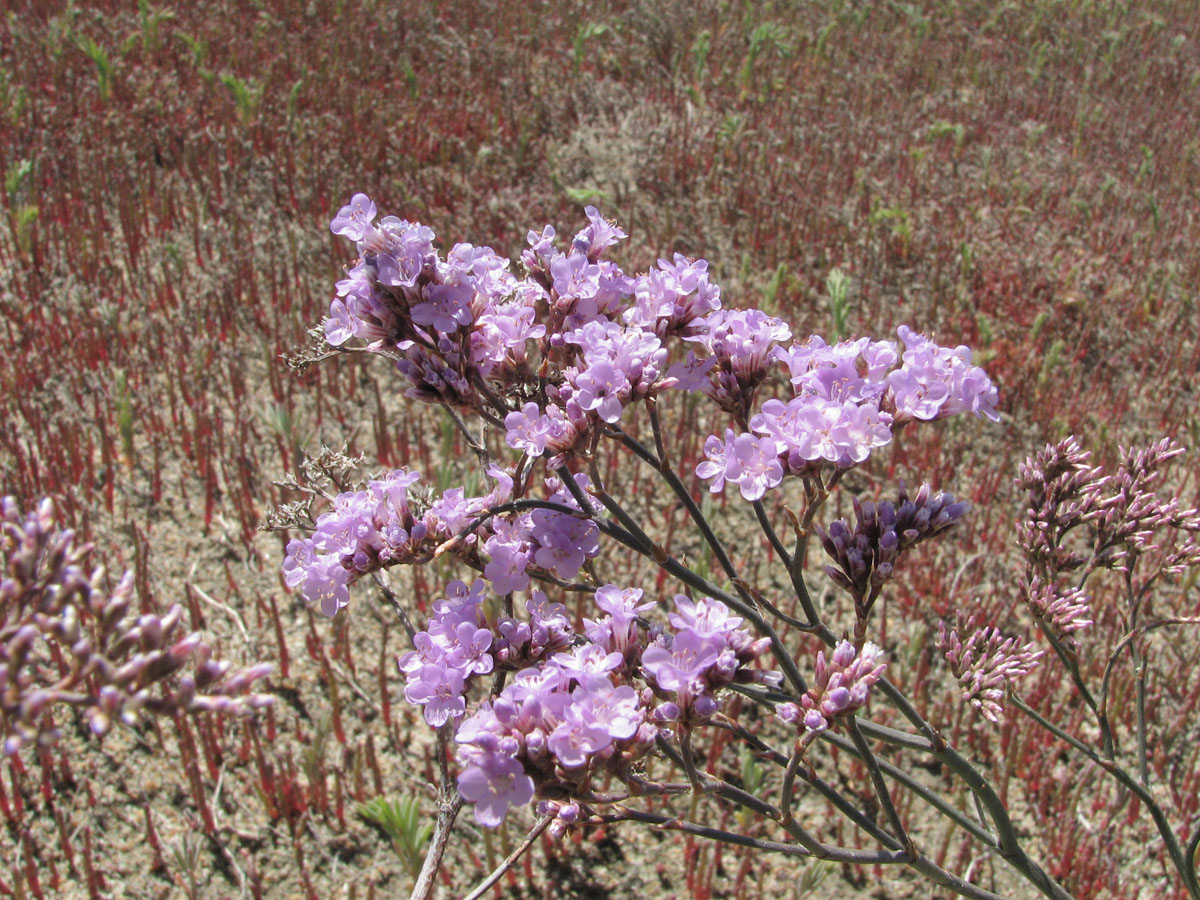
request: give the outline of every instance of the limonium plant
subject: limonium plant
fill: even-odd
[[[900,484],[876,499],[852,498],[853,518],[817,521],[844,476],[900,433],[958,415],[997,422],[997,390],[966,346],[944,346],[914,327],[830,344],[758,309],[727,307],[706,261],[677,254],[641,274],[628,274],[606,255],[627,234],[589,206],[585,227],[566,240],[550,226],[531,231],[518,261],[466,242],[440,251],[428,226],[387,215],[359,193],[332,219],[331,230],[353,244],[357,258],[336,288],[315,358],[350,351],[375,353],[394,366],[410,398],[444,407],[478,457],[486,488],[433,490],[419,472],[405,467],[334,487],[289,482],[312,496],[277,513],[273,524],[293,531],[282,567],[288,584],[327,616],[344,615],[359,584],[390,599],[412,638],[396,665],[405,696],[436,734],[446,784],[435,833],[413,896],[429,896],[458,810],[467,804],[477,825],[492,829],[530,805],[538,816],[525,848],[544,830],[557,837],[592,823],[638,822],[777,853],[857,864],[904,865],[962,897],[991,898],[998,894],[936,860],[894,798],[906,792],[1047,897],[1071,896],[1030,856],[997,791],[887,677],[888,656],[873,612],[908,552],[962,523],[970,505],[948,493]],[[1150,583],[1198,564],[1196,512],[1153,499],[1151,475],[1176,453],[1173,444],[1130,455],[1112,483],[1069,441],[1028,462],[1020,477],[1032,500],[1019,540],[1028,564],[1022,595],[1048,643],[1103,725],[1095,746],[1042,718],[1038,723],[1102,764],[1152,809],[1184,888],[1196,898],[1195,835],[1184,844],[1148,788],[1149,774],[1125,770],[1101,691],[1086,686],[1075,636],[1092,624],[1088,598],[1070,573],[1153,565]],[[1039,720],[1014,686],[1047,655],[1032,642],[965,613],[932,638],[963,699],[989,728],[1012,702]],[[600,460],[611,453],[646,471],[686,516],[717,569],[702,571],[671,554],[606,480]],[[700,500],[705,490],[749,507],[781,578],[764,586],[747,582]],[[719,732],[731,736],[780,773],[770,796],[720,778],[701,744]],[[454,559],[463,576],[444,585],[422,620],[389,585],[386,569]],[[661,406],[711,403],[713,428],[696,463],[679,464],[667,444]],[[668,802],[682,794],[737,808],[771,823],[770,838],[689,821]],[[899,754],[936,761],[974,797],[970,814],[891,759]],[[852,791],[822,776],[822,745],[860,759],[868,783]],[[660,581],[632,583],[605,573],[608,546],[643,559],[661,573]],[[842,618],[818,609],[808,582],[815,577],[850,596]],[[800,812],[801,794],[820,798],[852,826],[849,832]],[[908,727],[885,727],[870,720],[874,705],[890,706]],[[1069,531],[1095,529],[1089,550],[1066,550]],[[1143,654],[1142,630],[1169,624],[1137,620],[1126,651]],[[1152,537],[1163,528],[1172,534],[1169,551]],[[811,563],[809,549],[824,551],[823,569]],[[324,470],[347,461],[332,453]],[[490,888],[503,866],[471,896]]]

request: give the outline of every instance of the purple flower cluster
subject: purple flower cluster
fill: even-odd
[[[736,320],[717,312],[708,318],[721,320],[704,339],[718,362],[714,396],[725,406],[747,418],[750,434],[728,434],[723,442],[714,435],[705,446],[707,459],[696,470],[716,493],[728,482],[738,485],[746,499],[757,499],[781,482],[785,474],[803,474],[825,464],[845,468],[865,461],[872,450],[890,442],[894,429],[914,420],[930,421],[965,411],[995,419],[996,391],[983,370],[970,364],[970,352],[966,347],[944,348],[902,325],[898,331],[905,349],[892,342],[863,338],[830,346],[817,336],[785,348],[775,343],[788,338],[785,328],[769,328],[761,314],[753,337],[731,326]],[[768,359],[785,363],[795,395],[790,400],[768,399],[754,416],[749,414],[750,395],[765,376]],[[766,455],[779,457],[779,469],[763,465]]]
[[[508,445],[534,458],[549,454],[555,463],[586,448],[596,428],[617,423],[629,406],[671,388],[704,393],[732,415],[744,433],[708,441],[702,476],[715,492],[732,482],[747,499],[759,499],[789,474],[803,474],[823,465],[846,467],[861,463],[907,421],[930,421],[966,411],[995,419],[996,390],[965,347],[943,347],[903,325],[897,330],[902,343],[861,339],[830,346],[817,336],[786,346],[793,333],[785,322],[754,309],[723,309],[718,287],[709,281],[707,262],[679,255],[632,279],[603,255],[626,234],[588,206],[586,227],[561,249],[552,226],[529,232],[522,280],[510,271],[510,262],[488,248],[459,243],[442,258],[427,227],[390,216],[375,224],[376,206],[360,193],[331,222],[332,231],[354,241],[360,257],[337,288],[325,329],[329,342],[339,346],[354,338],[399,355],[398,370],[410,381],[410,397],[493,414],[504,421]],[[768,399],[756,413],[753,396],[779,362],[787,366],[794,396]]]
[[[834,649],[827,662],[823,651],[818,651],[814,684],[801,698],[800,704],[784,703],[776,707],[776,713],[781,720],[804,727],[808,741],[827,728],[835,717],[850,715],[865,705],[871,686],[877,682],[886,668],[881,647],[867,641],[859,652],[849,640],[843,640]]]
[[[697,473],[715,492],[736,484],[745,500],[757,501],[791,474],[809,478],[823,467],[853,467],[890,440],[896,427],[968,411],[995,419],[996,391],[965,347],[945,348],[902,326],[899,343],[861,339],[830,346],[817,336],[795,343],[788,323],[755,309],[726,309],[705,261],[677,255],[632,278],[604,254],[627,235],[588,206],[586,226],[565,243],[551,225],[528,233],[518,273],[492,249],[459,242],[442,256],[426,226],[393,217],[378,218],[375,203],[360,193],[334,217],[330,230],[354,242],[359,256],[337,287],[324,333],[334,347],[354,340],[395,357],[412,397],[473,412],[503,426],[506,444],[523,458],[488,472],[497,487],[482,498],[452,488],[433,500],[409,491],[417,476],[401,470],[336,498],[311,535],[289,543],[286,581],[331,616],[347,603],[349,583],[376,569],[452,553],[483,576],[472,585],[454,581],[399,664],[407,698],[433,727],[455,726],[461,790],[482,825],[497,826],[512,807],[542,796],[560,831],[579,819],[600,773],[628,781],[636,763],[670,729],[687,730],[715,715],[721,689],[736,683],[781,684],[780,675],[755,667],[770,640],[753,636],[722,601],[677,595],[666,625],[646,620],[653,606],[638,589],[606,585],[595,590],[596,613],[578,634],[564,607],[534,589],[534,583],[574,582],[599,551],[599,526],[575,501],[591,484],[579,473],[570,484],[543,477],[546,501],[529,500],[534,460],[557,472],[576,468],[633,408],[671,389],[703,394],[732,416],[737,429],[708,437]],[[911,499],[902,489],[897,503],[856,504],[857,525],[837,522],[822,537],[836,564],[830,571],[866,611],[903,550],[957,522],[967,507],[924,487]],[[859,640],[818,656],[816,685],[798,702],[780,708],[813,735],[861,706],[884,668],[878,646]],[[512,672],[501,690],[472,710],[467,699],[479,675]],[[792,395],[755,404],[757,392],[785,365]],[[487,598],[489,590],[505,598],[505,616]]]
[[[730,614],[729,608],[720,601],[706,597],[694,602],[684,595],[675,595],[676,611],[668,616],[674,632],[663,632],[642,653],[641,666],[649,684],[670,699],[657,709],[660,720],[702,721],[710,718],[718,706],[713,692],[739,679],[746,681],[763,680],[764,673],[748,668],[751,661],[766,652],[770,645],[769,638],[754,640],[748,632],[738,627],[744,620]],[[776,687],[779,683],[772,674],[769,678]]]
[[[462,488],[450,488],[417,514],[409,489],[420,476],[401,468],[370,482],[365,490],[344,492],[334,497],[332,509],[318,517],[313,535],[289,541],[283,567],[286,582],[326,615],[332,616],[349,603],[348,585],[368,573],[394,565],[428,562],[443,547],[449,547],[479,567],[498,594],[528,589],[531,574],[565,580],[575,579],[584,563],[599,553],[598,527],[584,514],[546,508],[491,516],[489,509],[512,498],[513,479],[495,466],[489,472],[497,486],[483,497],[468,497]],[[577,503],[557,478],[546,479],[549,503],[578,511]],[[574,476],[580,489],[587,490],[588,476]]]
[[[792,334],[787,324],[756,309],[716,309],[705,318],[703,330],[684,339],[698,345],[701,353],[689,352],[690,368],[695,368],[697,358],[711,361],[712,378],[699,382],[699,387],[721,407],[742,421],[748,417],[755,391],[767,377],[780,343],[791,338]]]
[[[623,775],[653,746],[662,723],[689,723],[709,718],[718,707],[714,691],[735,681],[779,684],[779,675],[749,667],[768,647],[766,640],[755,641],[721,601],[677,596],[669,629],[643,626],[642,616],[655,606],[637,589],[605,584],[594,595],[602,616],[585,621],[584,635],[574,633],[563,605],[550,603],[537,591],[526,604],[528,620],[502,616],[489,624],[484,615],[485,584],[479,579],[470,589],[460,581],[450,585],[446,599],[435,604],[427,630],[415,635],[415,649],[401,657],[399,665],[407,680],[406,700],[422,707],[427,723],[436,727],[463,716],[457,728],[460,793],[475,806],[476,821],[487,826],[499,825],[510,807],[527,803],[534,796],[589,798],[593,777],[605,771]],[[494,666],[517,671],[502,691],[463,718],[471,677],[490,672]]]
[[[341,493],[335,498],[332,509],[318,517],[312,537],[290,540],[283,566],[285,580],[290,587],[298,589],[307,601],[319,607],[325,615],[332,616],[348,604],[348,584],[355,579],[389,564],[412,561],[422,552],[422,546],[430,532],[427,521],[412,514],[407,490],[420,476],[401,468],[371,482],[366,490]]]
[[[625,321],[653,332],[661,338],[676,336],[688,339],[707,330],[706,316],[721,308],[719,287],[708,280],[708,261],[691,259],[676,253],[672,260],[659,259],[657,268],[636,279],[634,286],[634,305],[623,313]]]

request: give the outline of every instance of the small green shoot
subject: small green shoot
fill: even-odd
[[[390,841],[397,855],[406,869],[414,878],[419,874],[423,858],[423,849],[433,833],[433,824],[423,823],[417,797],[407,796],[390,803],[385,797],[377,797],[358,806],[357,811],[360,817],[379,828]]]
[[[90,37],[82,37],[78,42],[80,47],[96,66],[97,70],[98,88],[100,98],[102,102],[107,103],[111,97],[112,87],[113,66],[104,48],[100,46]]]
[[[826,285],[832,322],[831,327],[831,338],[836,343],[849,334],[848,319],[849,305],[848,301],[849,277],[838,268],[834,268],[827,276]]]
[[[586,187],[575,188],[569,187],[564,187],[564,192],[571,201],[578,204],[589,205],[595,205],[607,203],[609,199],[608,194],[604,191],[596,188]]]
[[[234,97],[239,120],[243,125],[248,124],[256,117],[263,95],[263,85],[255,79],[244,80],[232,73],[225,73],[220,76],[221,81],[229,88]]]
[[[690,50],[693,60],[693,78],[698,83],[703,83],[708,77],[708,60],[711,50],[711,33],[707,30],[703,30],[697,36]]]
[[[14,203],[17,194],[29,179],[33,171],[33,163],[28,158],[13,162],[9,166],[5,178],[5,187],[10,204]]]
[[[758,796],[764,780],[764,772],[755,754],[748,746],[743,746],[740,755],[740,767],[741,789],[754,796]],[[753,812],[746,808],[741,808],[738,813],[739,822],[744,829],[748,827],[753,818]]]
[[[777,314],[780,308],[778,300],[780,291],[787,283],[789,271],[787,264],[781,262],[764,288],[760,308],[771,314]]]
[[[962,149],[965,138],[965,127],[960,123],[953,123],[942,120],[930,126],[928,130],[928,138],[931,143],[952,135],[956,151]]]
[[[139,0],[138,5],[141,30],[141,38],[142,48],[145,53],[154,53],[160,48],[160,27],[162,22],[173,19],[176,15],[172,9],[152,7],[148,0]]]
[[[577,31],[573,42],[572,69],[575,74],[579,72],[583,58],[585,44],[591,39],[603,36],[609,32],[609,27],[602,23],[588,22],[580,25]]]
[[[122,369],[116,369],[113,376],[113,400],[116,416],[116,420],[121,441],[123,454],[128,464],[132,466],[134,459],[134,415],[126,372]]]

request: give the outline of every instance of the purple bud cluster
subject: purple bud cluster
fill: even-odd
[[[866,642],[860,651],[849,640],[843,640],[835,647],[827,662],[824,651],[818,651],[814,683],[802,697],[800,704],[784,703],[776,707],[776,715],[784,721],[804,728],[808,739],[827,729],[834,718],[851,714],[865,705],[871,686],[877,682],[886,668],[881,647],[871,642]]]
[[[959,610],[955,627],[948,628],[943,620],[939,625],[937,646],[944,655],[954,676],[959,682],[963,699],[978,710],[988,720],[995,723],[1003,709],[1000,703],[1009,685],[1034,669],[1043,653],[1029,643],[1021,644],[1018,638],[1006,636],[996,628],[989,626],[977,627],[975,616],[966,617]]]
[[[827,531],[816,526],[823,547],[834,563],[823,568],[834,582],[852,594],[860,619],[865,618],[885,583],[893,574],[900,554],[960,523],[969,509],[969,502],[956,500],[948,493],[933,494],[927,484],[923,484],[911,498],[902,483],[896,501],[860,502],[856,496],[853,500],[855,522],[853,528],[847,520],[834,520]]]
[[[1169,438],[1163,438],[1145,448],[1122,448],[1118,467],[1098,504],[1097,512],[1092,521],[1096,532],[1096,565],[1114,568],[1118,571],[1129,571],[1141,557],[1156,553],[1155,569],[1164,574],[1177,574],[1200,563],[1200,510],[1183,507],[1177,497],[1163,498],[1156,493],[1168,462],[1185,453],[1184,448]]]
[[[255,682],[270,674],[270,665],[258,665],[238,671],[214,657],[212,649],[197,633],[186,634],[182,628],[183,608],[174,604],[166,614],[134,614],[134,581],[128,572],[111,593],[104,591],[105,569],[84,570],[91,547],[74,545],[74,532],[57,527],[52,501],[45,499],[24,517],[12,496],[0,500],[0,550],[4,554],[0,575],[0,733],[4,754],[12,755],[28,744],[53,742],[60,735],[52,714],[58,705],[81,709],[93,733],[103,735],[118,721],[132,724],[143,711],[164,715],[208,711],[242,716],[273,702],[272,696],[244,693]]]
[[[407,680],[406,699],[422,707],[426,721],[436,727],[460,718],[457,728],[460,794],[475,806],[475,820],[488,827],[500,824],[510,807],[526,804],[535,796],[586,801],[593,795],[592,781],[602,772],[627,777],[635,763],[653,747],[662,727],[673,722],[683,726],[709,717],[717,710],[716,690],[734,682],[779,683],[778,675],[750,667],[769,645],[753,639],[724,604],[711,598],[676,597],[669,628],[645,626],[642,616],[655,606],[637,589],[605,584],[594,595],[602,616],[584,621],[584,634],[574,632],[565,608],[535,591],[525,605],[528,617],[485,617],[485,584],[479,579],[470,589],[460,581],[451,585],[446,599],[435,604],[427,630],[416,634],[414,650],[401,657],[399,665]],[[499,694],[482,702],[470,716],[464,716],[471,679],[495,669],[517,670]]]
[[[1025,590],[1025,603],[1039,623],[1056,637],[1063,637],[1092,625],[1090,599],[1079,587],[1061,587],[1051,582],[1044,582],[1035,574]]]
[[[1091,453],[1083,451],[1074,437],[1068,437],[1057,444],[1048,446],[1020,466],[1015,485],[1027,492],[1026,515],[1017,525],[1017,539],[1031,570],[1042,574],[1071,572],[1088,562],[1089,554],[1070,546],[1066,540],[1069,533],[1098,515],[1103,490],[1109,481],[1101,468],[1088,466]]]

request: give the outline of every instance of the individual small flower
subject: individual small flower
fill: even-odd
[[[681,632],[669,639],[669,643],[654,643],[642,655],[642,667],[657,686],[664,690],[685,694],[689,692],[693,684],[699,682],[707,670],[716,663],[719,654],[723,648],[721,642],[689,630]]]
[[[532,800],[535,788],[533,780],[526,774],[522,765],[517,759],[498,753],[483,754],[478,762],[462,771],[457,779],[460,795],[474,805],[474,816],[477,823],[486,827],[498,827],[507,815],[509,807],[525,805]]]
[[[737,485],[743,498],[749,501],[758,500],[769,490],[782,482],[784,471],[778,457],[777,441],[769,437],[758,437],[750,433],[735,434],[732,429],[727,429],[724,443],[715,435],[709,435],[704,447],[707,460],[697,465],[696,474],[703,479],[713,479],[710,490],[715,493],[721,491],[727,481]]]
[[[584,210],[590,224],[577,234],[572,242],[573,249],[584,254],[593,261],[599,257],[605,249],[626,238],[627,234],[614,224],[604,219],[595,207],[587,206]]]
[[[373,227],[372,223],[376,215],[376,206],[365,194],[357,193],[352,198],[349,204],[341,208],[331,223],[330,227],[333,234],[343,236],[355,242],[363,240],[367,234]]]
[[[422,707],[425,720],[432,727],[440,727],[450,719],[460,717],[465,711],[465,700],[463,694],[465,687],[463,674],[455,668],[432,663],[421,667],[406,685],[405,697],[408,702]]]
[[[997,628],[989,626],[977,628],[975,615],[967,617],[959,610],[955,627],[948,629],[944,621],[939,624],[937,647],[943,652],[953,674],[959,681],[963,699],[978,710],[987,720],[996,723],[1003,710],[1000,702],[1010,684],[1035,668],[1042,653],[1029,643],[1021,644],[1018,638],[1004,635]],[[962,635],[969,635],[964,642]]]

